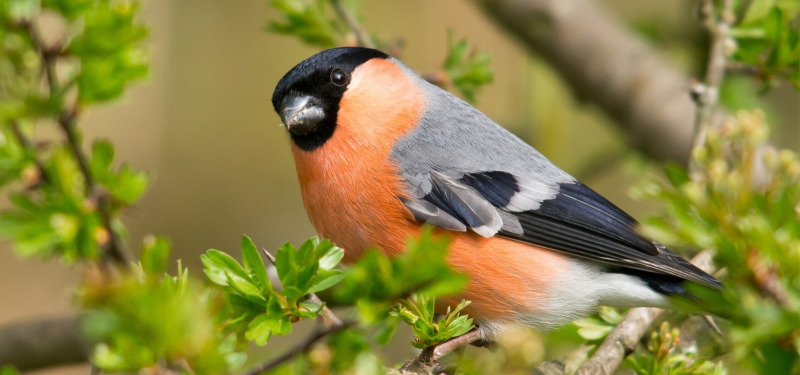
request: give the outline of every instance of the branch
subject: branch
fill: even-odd
[[[337,14],[347,25],[349,29],[353,32],[356,37],[359,46],[371,48],[376,48],[370,36],[361,26],[355,18],[342,3],[340,0],[332,0],[331,3]]]
[[[336,325],[328,327],[322,330],[317,331],[301,343],[282,355],[274,359],[257,366],[243,373],[242,375],[256,375],[273,369],[303,353],[308,351],[319,341],[327,336],[349,327],[354,323],[348,322],[340,325]]]
[[[399,370],[399,374],[439,374],[446,371],[442,369],[438,362],[444,356],[458,349],[466,346],[482,339],[482,335],[479,329],[474,329],[462,335],[451,339],[443,343],[423,349],[419,355],[413,359],[405,363]]]
[[[709,32],[711,41],[704,83],[693,82],[692,92],[697,108],[697,116],[695,124],[695,131],[694,141],[695,147],[703,143],[705,130],[714,124],[713,118],[717,107],[719,95],[719,89],[727,68],[727,57],[726,46],[731,25],[735,19],[732,10],[732,0],[724,0],[718,17],[713,0],[703,0],[700,6],[699,12],[704,25]]]
[[[89,345],[81,338],[79,326],[79,315],[65,317],[44,319],[35,321],[9,324],[0,328],[0,366],[11,365],[22,371],[61,365],[84,362],[88,359],[89,351]]]
[[[472,0],[479,6],[501,27],[521,40],[530,51],[538,53],[556,69],[571,86],[577,96],[595,103],[605,110],[625,132],[632,145],[653,158],[672,160],[684,163],[688,160],[692,143],[695,114],[695,107],[689,96],[689,80],[682,72],[665,62],[665,58],[630,31],[597,2],[586,0]]]
[[[665,311],[657,308],[633,308],[625,315],[623,319],[605,339],[593,355],[576,371],[574,375],[585,375],[612,374],[619,366],[624,358],[633,352],[637,343],[648,330],[650,326]],[[703,251],[692,258],[692,263],[702,270],[709,272],[713,271],[712,256],[709,251]]]
[[[112,218],[110,204],[110,198],[105,192],[100,192],[89,167],[88,158],[81,148],[81,139],[75,127],[75,119],[77,115],[77,106],[69,110],[62,110],[57,119],[60,128],[66,140],[65,142],[75,159],[85,183],[85,193],[88,199],[96,202],[98,211],[103,221],[103,228],[108,234],[108,240],[100,244],[102,248],[104,260],[110,259],[119,264],[127,264],[133,259],[124,248],[116,232],[112,227]],[[24,22],[20,25],[27,30],[35,49],[39,52],[46,82],[51,97],[61,95],[59,82],[56,69],[56,61],[62,48],[61,46],[46,46],[36,27],[29,22]]]

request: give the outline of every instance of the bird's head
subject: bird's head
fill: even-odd
[[[377,50],[357,47],[343,47],[322,51],[303,61],[289,71],[278,83],[272,97],[272,103],[295,144],[302,150],[312,151],[322,146],[337,132],[337,128],[348,127],[351,134],[357,134],[367,143],[371,142],[370,136],[374,131],[409,121],[399,121],[421,110],[420,91],[416,75],[397,60]]]

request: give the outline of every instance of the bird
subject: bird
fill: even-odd
[[[467,286],[459,297],[472,302],[464,311],[478,324],[481,339],[493,340],[512,327],[529,327],[548,331],[594,312],[601,305],[616,307],[670,307],[670,297],[689,296],[686,281],[719,290],[721,283],[664,246],[637,233],[637,220],[548,160],[544,155],[461,99],[423,79],[401,61],[378,50],[360,47],[342,47],[324,50],[297,64],[278,81],[271,102],[288,132],[305,211],[318,234],[345,249],[344,262],[353,262],[374,246],[391,257],[403,253],[408,237],[419,236],[424,225],[452,237],[447,262],[452,268],[469,276]],[[455,304],[456,298],[449,298],[444,304]]]

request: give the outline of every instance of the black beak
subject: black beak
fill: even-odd
[[[281,104],[279,113],[283,122],[291,134],[298,135],[305,135],[311,132],[316,126],[321,121],[325,118],[325,112],[318,99],[312,96],[298,96],[290,95],[285,98]]]

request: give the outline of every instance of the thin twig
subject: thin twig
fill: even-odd
[[[619,366],[624,358],[634,351],[636,344],[647,331],[650,326],[665,311],[657,308],[633,308],[625,315],[623,319],[605,339],[592,356],[576,371],[574,375],[585,375],[612,374]],[[706,272],[713,272],[712,256],[709,251],[702,251],[692,259],[692,263]]]
[[[315,293],[311,293],[308,295],[308,299],[318,304],[323,305],[322,310],[322,323],[327,327],[340,326],[345,323],[337,316],[336,316],[328,306],[323,304],[323,302]],[[275,257],[268,251],[262,248],[262,251],[271,264],[274,266],[276,261]]]
[[[77,115],[77,105],[70,110],[62,110],[57,119],[60,128],[66,139],[66,143],[74,157],[84,180],[85,192],[86,196],[97,205],[98,212],[103,222],[103,229],[108,233],[108,239],[100,244],[104,259],[110,259],[119,264],[127,264],[133,259],[124,248],[112,224],[111,205],[110,196],[104,192],[100,192],[89,167],[88,158],[81,148],[81,140],[75,124],[75,119]],[[50,97],[60,95],[60,86],[56,69],[56,61],[62,50],[62,46],[46,46],[36,27],[29,22],[24,22],[20,25],[27,30],[35,49],[39,52],[46,82],[49,89]]]
[[[318,342],[324,338],[332,334],[347,328],[353,324],[352,322],[347,322],[340,325],[336,325],[328,327],[322,330],[319,330],[314,333],[305,340],[284,354],[272,360],[268,361],[246,371],[241,375],[256,375],[273,369],[303,353],[307,352]]]
[[[41,161],[34,155],[32,159],[37,171],[37,176],[26,180],[25,182],[29,188],[36,188],[41,182],[50,180]],[[34,150],[35,147],[31,141],[25,136],[16,120],[10,120],[10,126],[11,130],[20,145],[27,150]]]
[[[355,18],[341,2],[340,0],[332,0],[331,3],[338,16],[344,21],[355,36],[359,45],[363,47],[374,48],[376,47],[369,35],[361,26]]]
[[[723,0],[721,9],[717,18],[714,0],[703,0],[700,6],[700,16],[710,35],[711,41],[707,66],[703,84],[696,83],[692,89],[697,107],[697,116],[695,126],[695,147],[703,142],[703,135],[705,131],[713,122],[713,117],[717,107],[719,95],[719,89],[725,74],[727,66],[727,54],[726,50],[731,26],[734,20],[732,8],[732,0]]]

